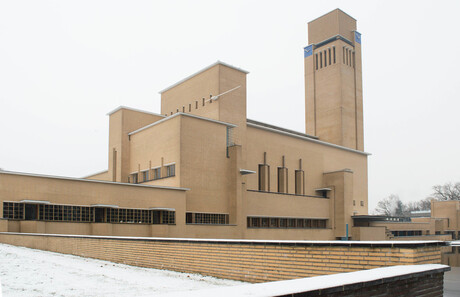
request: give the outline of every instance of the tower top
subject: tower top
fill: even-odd
[[[339,35],[351,41],[354,40],[354,32],[357,29],[356,20],[338,8],[308,23],[308,40],[309,44],[315,44],[323,41],[334,36]]]

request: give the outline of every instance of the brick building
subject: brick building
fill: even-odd
[[[308,23],[308,46],[304,48],[306,121],[305,133],[294,131],[248,119],[246,115],[246,71],[219,61],[161,91],[161,113],[155,113],[121,106],[109,113],[108,170],[80,179],[0,171],[0,231],[104,235],[221,238],[279,239],[335,239],[351,236],[352,216],[368,214],[367,154],[364,150],[361,48],[361,36],[357,29],[356,20],[337,9]]]

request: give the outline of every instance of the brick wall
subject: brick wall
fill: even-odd
[[[0,242],[20,246],[111,261],[130,265],[194,273],[250,282],[265,282],[315,276],[345,272],[349,272],[386,266],[437,263],[441,263],[441,247],[445,243],[439,242],[353,242],[332,241],[328,242],[300,241],[266,241],[232,240],[180,239],[86,236],[10,233],[0,233]]]
[[[445,265],[433,264],[419,265],[397,266],[379,268],[348,273],[342,273],[331,275],[282,281],[243,285],[220,288],[208,289],[193,291],[186,294],[189,297],[240,296],[271,296],[286,297],[325,296],[329,297],[350,296],[420,296],[431,297],[436,296],[443,297],[443,273],[451,269]]]

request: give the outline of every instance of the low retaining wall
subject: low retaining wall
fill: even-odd
[[[397,266],[374,269],[363,271],[300,279],[238,286],[203,290],[192,291],[187,294],[188,297],[233,296],[279,296],[283,297],[326,296],[330,297],[347,296],[407,296],[428,297],[443,296],[443,280],[444,272],[449,271],[451,267],[443,265],[426,264],[422,265]]]
[[[429,264],[441,264],[441,248],[446,243],[435,241],[417,242],[413,241],[401,242],[319,241],[273,241],[251,240],[187,239],[91,236],[9,233],[2,232],[0,236],[0,242],[20,246],[111,261],[130,265],[194,273],[250,282],[264,282],[316,276],[396,265]]]

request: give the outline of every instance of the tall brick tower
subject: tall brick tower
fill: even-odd
[[[364,150],[363,135],[363,106],[362,83],[361,44],[361,34],[356,31],[356,20],[339,9],[336,9],[308,23],[308,40],[309,44],[304,50],[306,101],[306,133],[317,136],[324,141],[362,151]]]

